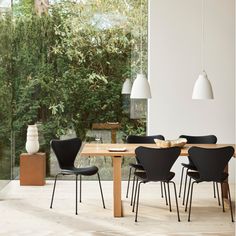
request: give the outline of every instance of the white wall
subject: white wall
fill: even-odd
[[[235,28],[234,13],[234,0],[205,0],[205,69],[212,84],[215,98],[214,100],[192,100],[191,96],[194,83],[202,69],[201,62],[202,24],[201,18],[202,10],[202,0],[149,0],[149,79],[152,91],[152,99],[149,100],[148,117],[148,134],[162,134],[168,139],[175,139],[181,134],[197,135],[214,134],[218,137],[218,143],[235,143],[235,94],[234,69],[235,65],[234,56],[235,49],[234,26]],[[177,172],[177,180],[181,171],[180,162],[184,162],[184,157],[174,165],[174,171]],[[235,159],[230,166],[231,180],[234,180],[234,163]]]

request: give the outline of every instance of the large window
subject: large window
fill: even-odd
[[[134,79],[139,71],[142,60],[144,71],[147,74],[147,1],[127,0],[85,0],[83,1],[64,1],[49,3],[42,1],[43,8],[39,9],[42,4],[32,5],[32,1],[18,1],[13,4],[13,11],[1,18],[0,23],[1,30],[0,35],[0,83],[2,83],[0,94],[6,101],[1,101],[5,117],[0,117],[2,123],[5,119],[6,124],[2,126],[3,136],[2,140],[6,139],[11,152],[3,155],[10,157],[15,167],[13,173],[14,177],[18,176],[19,157],[20,153],[25,151],[26,129],[29,124],[37,124],[40,132],[40,151],[47,152],[47,172],[49,176],[53,173],[55,161],[50,154],[50,142],[51,138],[69,137],[75,135],[84,140],[92,141],[96,131],[90,129],[94,123],[120,122],[121,128],[116,139],[120,142],[124,141],[126,135],[133,133],[145,134],[145,116],[130,118],[130,105],[129,97],[124,97],[121,93],[122,86],[126,78]],[[106,167],[105,163],[110,162],[102,157],[97,159],[97,165]],[[110,142],[110,135],[104,131],[100,131],[104,141]],[[105,173],[109,180],[111,170],[104,168],[109,173]],[[142,107],[145,111],[146,104],[144,100]],[[138,106],[132,101],[131,106]],[[140,55],[142,41],[142,57]],[[85,163],[92,160],[83,160]],[[143,20],[141,25],[141,15]]]

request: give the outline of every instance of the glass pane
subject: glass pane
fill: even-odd
[[[10,38],[8,20],[0,20],[0,42],[1,40],[0,47],[0,108],[1,106],[0,113],[0,189],[11,179],[11,164],[12,148],[11,150],[12,144],[12,134],[11,130],[12,124],[12,111],[11,106],[12,96],[11,77],[8,68],[10,59],[9,56],[9,51],[11,46],[10,43]]]
[[[13,13],[0,18],[1,29],[0,34],[1,49],[0,54],[0,79],[7,89],[1,85],[0,89],[3,94],[7,116],[0,119],[6,119],[2,134],[5,146],[9,147],[7,158],[12,157],[12,178],[19,177],[19,155],[25,151],[26,133],[28,124],[37,124],[39,132],[40,151],[47,153],[47,177],[54,176],[58,169],[58,164],[50,148],[50,140],[54,138],[65,138],[78,136],[83,140],[94,142],[96,136],[100,136],[102,142],[112,142],[111,130],[98,130],[92,128],[95,123],[107,124],[107,122],[119,123],[120,127],[116,134],[116,142],[124,142],[127,135],[131,133],[145,134],[145,113],[140,117],[130,117],[130,104],[129,94],[124,97],[121,93],[122,85],[127,78],[133,80],[140,71],[142,63],[143,72],[147,74],[147,0],[140,1],[132,0],[88,0],[75,2],[55,1],[52,5],[44,4],[43,9],[39,9],[40,5],[36,5],[37,12],[40,16],[34,13],[35,6],[33,2],[25,1],[14,1],[13,8]],[[95,164],[100,167],[104,175],[103,179],[111,179],[112,167],[110,158],[101,157],[80,160],[82,165]],[[4,96],[4,92],[8,92],[8,96]],[[44,10],[49,13],[43,15]],[[127,172],[127,166],[123,170]]]

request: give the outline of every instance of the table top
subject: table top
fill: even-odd
[[[95,129],[100,130],[116,130],[120,128],[120,124],[117,122],[107,122],[105,123],[93,123],[92,125],[92,129],[97,130]]]
[[[85,143],[82,148],[82,151],[80,152],[80,156],[84,157],[85,156],[119,156],[134,157],[135,153],[135,149],[140,146],[142,146],[154,148],[159,148],[154,144],[137,144],[117,143],[113,144],[109,143],[98,144],[94,143]],[[232,146],[235,148],[235,144],[186,144],[181,150],[181,156],[188,156],[188,149],[193,146],[195,146],[207,148],[217,148],[227,146]],[[121,148],[126,148],[126,151],[119,151],[119,149],[123,149]],[[117,151],[109,151],[109,149],[117,149]],[[234,153],[234,158],[236,155],[236,153]]]
[[[31,157],[34,156],[32,157],[38,156],[42,156],[43,157],[47,154],[42,152],[38,152],[36,153],[31,154],[27,153],[21,153],[20,156],[27,156]]]

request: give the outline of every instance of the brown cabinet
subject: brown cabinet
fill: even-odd
[[[29,185],[40,186],[45,185],[46,167],[46,157],[45,153],[41,153],[31,154],[24,153],[20,155],[20,185]]]

